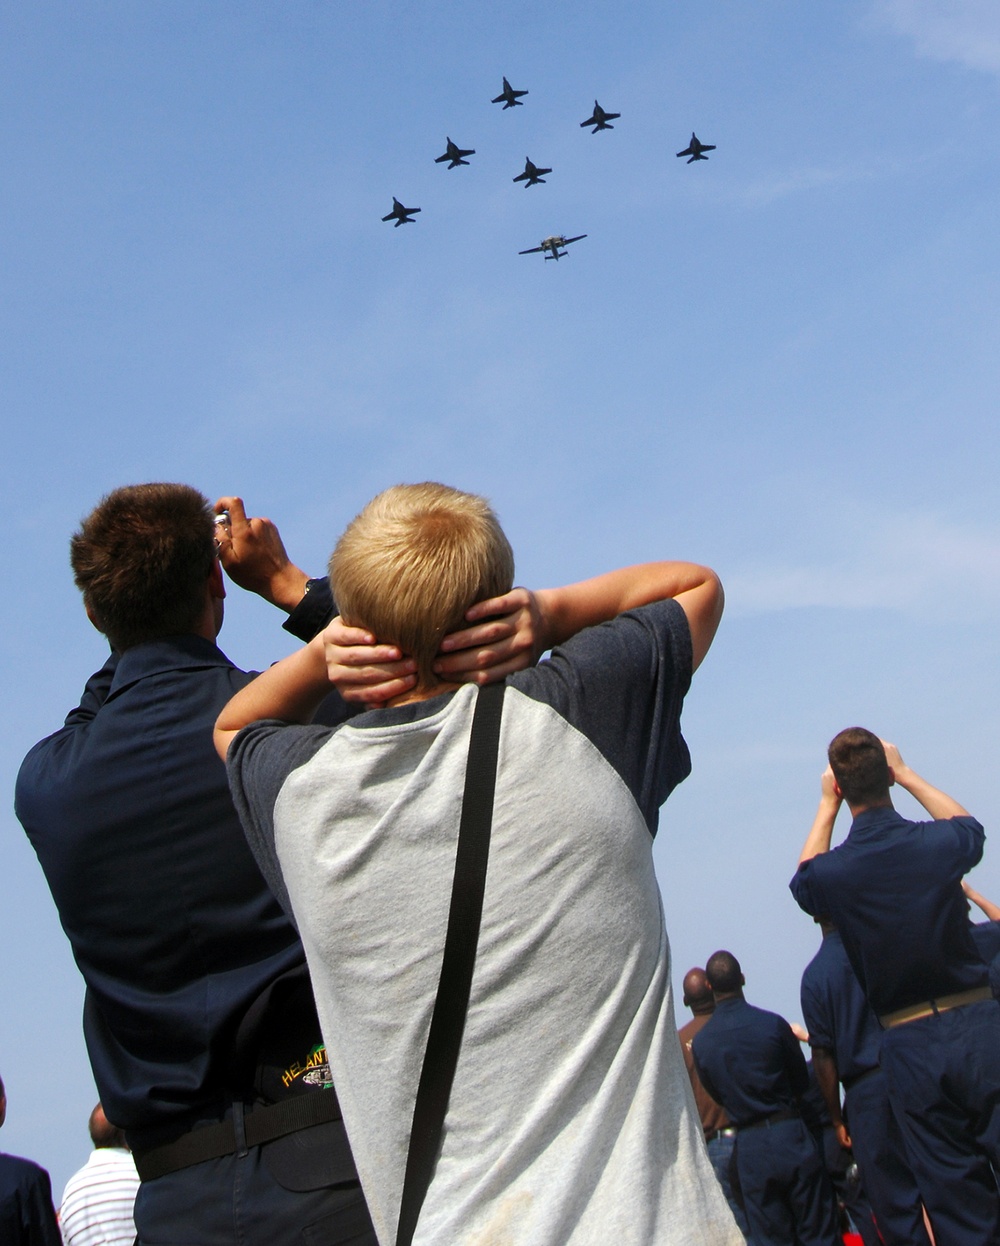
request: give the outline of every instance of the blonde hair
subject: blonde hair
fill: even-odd
[[[420,686],[429,687],[440,681],[431,668],[444,635],[460,626],[466,610],[475,602],[507,592],[513,584],[514,562],[512,549],[486,499],[433,482],[391,487],[374,498],[347,527],[333,552],[329,566],[331,588],[340,613],[347,623],[369,629],[380,643],[394,643],[417,663]]]

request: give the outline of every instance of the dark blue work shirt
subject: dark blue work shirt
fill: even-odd
[[[741,1126],[780,1110],[798,1110],[798,1099],[808,1087],[808,1071],[800,1045],[786,1021],[778,1015],[750,1005],[741,998],[721,1000],[709,1021],[693,1040],[692,1053],[699,1076],[707,1092],[723,1106],[736,1124]]]
[[[844,843],[803,863],[789,885],[800,906],[813,916],[828,915],[841,934],[848,957],[874,1011],[880,1016],[917,1003],[987,985],[987,970],[973,940],[961,878],[981,860],[985,836],[982,825],[970,815],[925,822],[911,822],[888,806],[866,810],[857,816]]]
[[[867,1001],[851,966],[839,933],[834,931],[825,935],[819,950],[804,972],[801,984],[801,1007],[811,1046],[825,1048],[832,1053],[841,1081],[849,1083],[879,1065],[882,1029]]]
[[[4,1246],[62,1246],[51,1195],[50,1179],[47,1172],[32,1161],[0,1152],[0,1243]]]
[[[17,779],[15,806],[44,872],[86,986],[84,1030],[97,1087],[108,1117],[140,1141],[156,1137],[157,1126],[185,1126],[217,1114],[236,1090],[232,1062],[234,1033],[252,1001],[281,973],[305,962],[298,935],[268,888],[249,849],[229,793],[225,767],[212,746],[212,729],[220,709],[254,677],[236,668],[215,644],[193,634],[144,643],[112,656],[86,686],[80,705],[68,715],[64,727],[29,751]]]

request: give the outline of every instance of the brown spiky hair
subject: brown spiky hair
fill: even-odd
[[[126,649],[149,640],[190,632],[204,609],[206,581],[215,555],[213,515],[207,499],[200,492],[184,484],[150,483],[119,488],[105,496],[71,539],[70,556],[75,580],[92,617],[116,650]]]

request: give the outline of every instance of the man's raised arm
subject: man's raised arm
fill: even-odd
[[[799,858],[799,865],[817,856],[830,850],[833,829],[842,801],[834,779],[832,769],[828,765],[821,778],[821,798],[815,818]]]
[[[963,816],[969,816],[968,811],[953,798],[930,784],[904,763],[897,747],[893,744],[882,740],[891,774],[895,782],[912,795],[935,820]]]

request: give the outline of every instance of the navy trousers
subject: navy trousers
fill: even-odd
[[[895,1026],[884,1033],[881,1064],[887,1079],[891,1104],[904,1134],[909,1158],[938,1242],[948,1246],[991,1246],[1000,1241],[1000,1199],[992,1165],[1000,1165],[1000,1007],[993,999]]]
[[[265,1145],[188,1167],[140,1185],[135,1206],[137,1246],[377,1246],[377,1240],[347,1146],[341,1121],[312,1127]]]
[[[718,1135],[707,1143],[707,1152],[714,1171],[738,1226],[744,1237],[748,1240],[750,1235],[745,1212],[733,1186],[732,1167],[735,1161],[734,1152],[736,1140],[735,1136]]]
[[[835,1197],[815,1140],[803,1121],[793,1119],[741,1130],[737,1140],[737,1165],[752,1241],[758,1246],[841,1246]]]
[[[885,1246],[930,1246],[921,1209],[921,1196],[912,1170],[907,1160],[904,1137],[891,1108],[885,1076],[881,1069],[875,1068],[845,1092],[845,1106],[852,1147],[861,1176],[862,1184],[871,1206]]]

